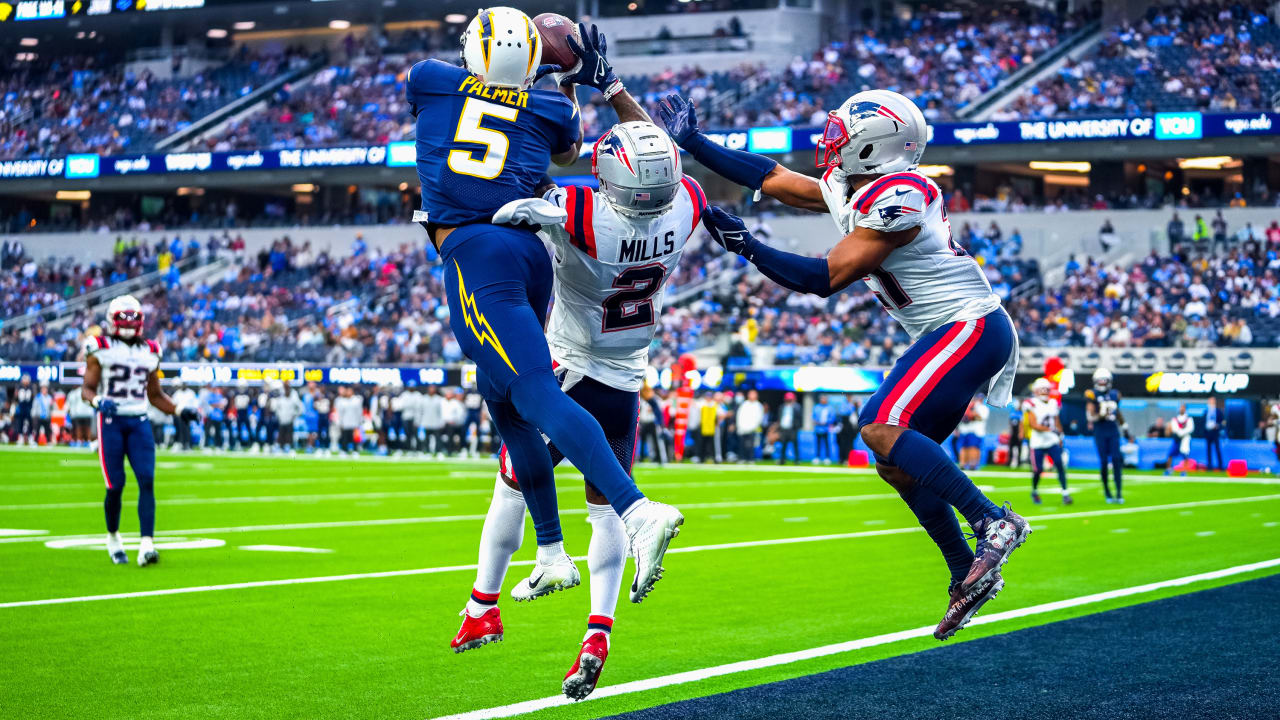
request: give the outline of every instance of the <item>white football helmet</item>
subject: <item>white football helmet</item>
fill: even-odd
[[[466,69],[481,80],[485,85],[526,90],[533,84],[542,57],[542,40],[531,19],[524,12],[508,7],[493,7],[480,10],[462,35],[462,60]]]
[[[928,127],[923,114],[913,102],[901,94],[885,90],[871,90],[858,93],[848,99],[836,110],[830,112],[822,139],[818,143],[815,158],[818,168],[840,168],[845,175],[883,175],[917,168],[927,143]]]
[[[592,172],[598,180],[600,189],[612,207],[622,214],[632,216],[649,216],[665,212],[672,204],[680,187],[683,175],[679,151],[666,133],[651,122],[633,121],[615,125],[597,140],[592,150]]]
[[[1113,375],[1111,371],[1105,368],[1097,368],[1092,375],[1093,386],[1099,391],[1104,391],[1109,390],[1113,381]]]
[[[131,295],[124,295],[111,300],[108,306],[106,326],[108,333],[112,336],[127,340],[133,340],[141,335],[144,320],[141,306],[138,300]]]
[[[1032,391],[1035,396],[1046,400],[1050,395],[1052,391],[1052,383],[1046,378],[1041,377],[1035,380],[1032,386]]]

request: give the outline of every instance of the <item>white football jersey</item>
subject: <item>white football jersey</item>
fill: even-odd
[[[1043,400],[1037,397],[1032,397],[1023,402],[1023,410],[1039,425],[1052,428],[1057,427],[1056,420],[1059,416],[1060,408],[1059,402],[1053,399]],[[1031,449],[1043,449],[1057,445],[1062,441],[1057,431],[1042,431],[1031,428],[1029,442]]]
[[[894,250],[880,267],[864,279],[891,315],[907,330],[913,341],[944,324],[980,318],[999,308],[1001,304],[978,264],[953,239],[941,192],[933,181],[919,172],[907,171],[883,176],[848,195],[847,186],[829,171],[819,182],[831,216],[842,234],[847,236],[857,226],[884,232],[897,232],[920,226],[921,230],[911,243]]]
[[[681,258],[686,242],[697,228],[707,204],[704,193],[695,180],[685,177],[670,209],[660,215],[640,219],[617,213],[603,196],[585,187],[571,186],[548,191],[545,199],[565,209],[569,216],[564,225],[544,226],[541,235],[555,247],[555,303],[548,324],[547,338],[552,357],[560,365],[623,391],[637,391],[643,386],[649,351],[663,305],[666,283]]]
[[[85,343],[85,355],[96,357],[101,367],[101,378],[97,394],[115,401],[118,415],[129,416],[143,416],[148,410],[147,384],[150,374],[159,368],[161,353],[160,346],[152,340],[141,339],[131,342],[112,337],[92,336]]]

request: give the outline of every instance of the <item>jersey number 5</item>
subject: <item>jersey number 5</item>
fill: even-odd
[[[652,297],[662,285],[667,269],[660,263],[629,268],[618,275],[613,282],[613,287],[622,289],[606,298],[602,304],[604,311],[602,323],[602,332],[617,332],[652,325],[655,319]]]
[[[472,98],[466,98],[455,131],[454,141],[479,144],[485,146],[484,154],[477,160],[473,150],[453,149],[447,157],[447,165],[455,173],[486,179],[496,178],[503,172],[511,142],[503,132],[483,127],[481,123],[485,116],[490,116],[512,122],[517,120],[519,109]]]

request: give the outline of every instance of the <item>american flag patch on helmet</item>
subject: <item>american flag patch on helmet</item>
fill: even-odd
[[[649,192],[636,192],[634,195],[636,201],[648,201],[652,198]]]

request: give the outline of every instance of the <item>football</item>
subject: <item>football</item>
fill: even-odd
[[[564,16],[556,13],[543,13],[532,19],[542,40],[542,64],[557,65],[568,70],[577,70],[580,66],[580,61],[568,45],[567,38],[571,34],[580,42],[576,23]]]

